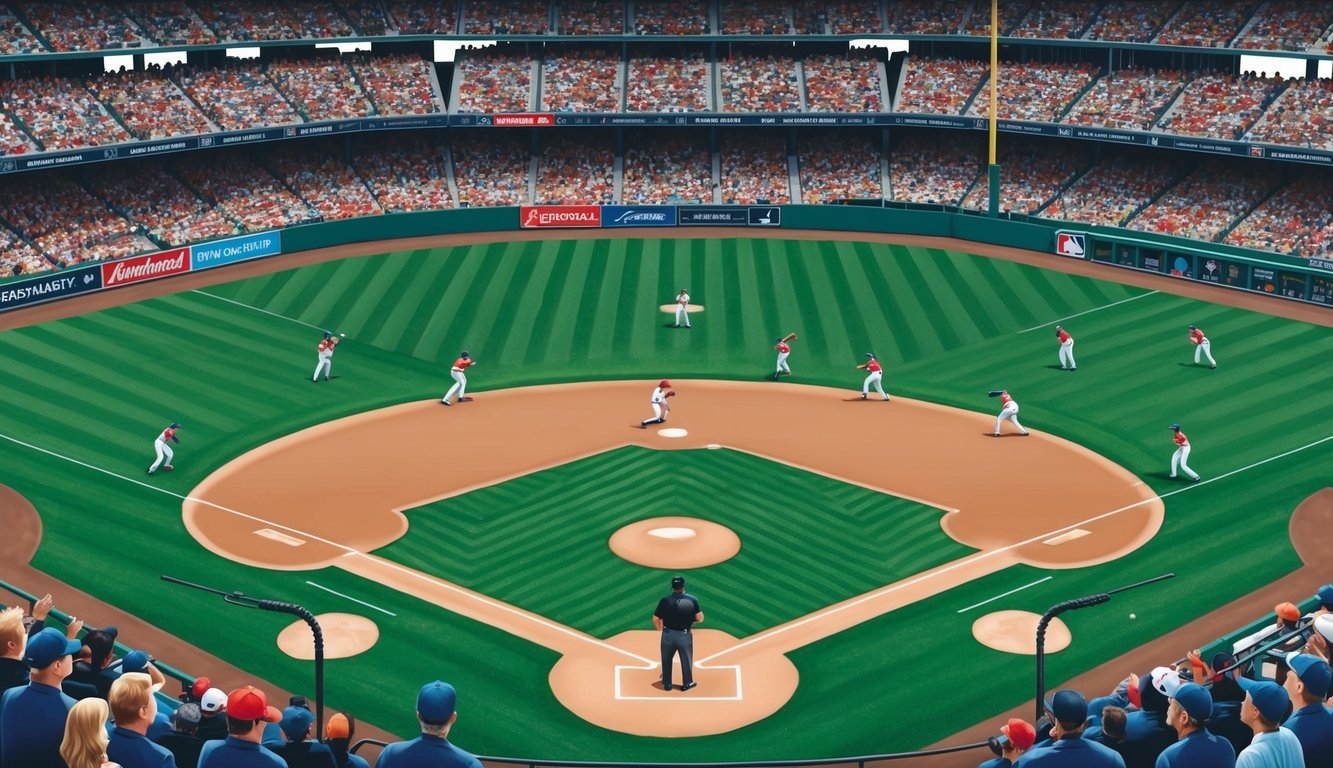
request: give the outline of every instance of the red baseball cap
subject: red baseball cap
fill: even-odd
[[[1011,718],[1002,729],[1005,734],[1017,749],[1024,751],[1031,749],[1035,741],[1036,734],[1033,726],[1022,719],[1016,718]]]
[[[201,699],[206,691],[211,687],[211,680],[207,677],[197,677],[191,689],[192,697],[197,701]]]
[[[671,386],[670,382],[667,380],[663,380],[659,383],[659,387],[663,388],[667,388]]]
[[[227,697],[227,716],[241,720],[262,720],[266,722],[279,723],[282,719],[282,713],[277,709],[268,705],[265,692],[251,686],[246,686],[233,690]]]

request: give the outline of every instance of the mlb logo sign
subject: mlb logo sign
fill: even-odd
[[[1086,252],[1086,237],[1083,233],[1065,232],[1057,232],[1056,254],[1074,258],[1085,258]]]

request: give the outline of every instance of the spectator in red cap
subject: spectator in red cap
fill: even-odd
[[[355,727],[355,721],[352,716],[339,713],[334,713],[325,726],[325,739],[334,756],[335,764],[340,768],[370,768],[368,762],[363,758],[348,751],[354,737]]]
[[[455,689],[451,685],[437,680],[427,684],[420,690],[417,701],[417,715],[421,729],[421,736],[414,740],[389,744],[381,753],[376,768],[424,768],[428,766],[436,766],[444,768],[482,768],[481,763],[473,756],[450,743],[446,738],[457,718]]]
[[[1019,718],[1012,718],[999,729],[1003,737],[999,740],[1000,756],[984,762],[977,768],[1009,768],[1016,763],[1023,754],[1032,748],[1036,737],[1035,729],[1032,725]]]
[[[280,757],[261,745],[265,723],[281,723],[282,716],[280,711],[269,705],[264,692],[252,686],[245,686],[232,691],[227,697],[226,706],[227,727],[229,734],[224,741],[209,741],[202,751],[198,768],[286,768],[286,764]]]

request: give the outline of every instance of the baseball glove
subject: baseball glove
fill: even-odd
[[[673,391],[668,391],[670,392],[665,393],[665,397],[669,398],[673,397],[677,394]]]
[[[1000,396],[1003,392],[1003,390],[991,390],[987,393],[989,397],[996,397]]]

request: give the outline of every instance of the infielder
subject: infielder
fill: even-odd
[[[168,442],[174,442],[179,444],[179,440],[176,436],[176,431],[182,426],[177,422],[172,422],[156,439],[154,445],[156,453],[156,459],[147,469],[147,474],[152,475],[160,465],[166,471],[171,471],[175,468],[171,463],[174,457],[174,453]]]
[[[790,345],[786,342],[797,340],[798,338],[797,333],[791,333],[786,336],[777,340],[775,348],[778,353],[776,367],[776,371],[772,378],[776,381],[784,373],[790,376],[792,373],[787,363],[790,352]]]
[[[1170,426],[1173,433],[1173,439],[1176,449],[1172,457],[1170,478],[1177,478],[1178,469],[1183,472],[1194,482],[1200,481],[1200,476],[1189,467],[1187,462],[1190,451],[1190,445],[1186,435],[1182,432],[1179,423]]]
[[[465,391],[467,383],[466,369],[475,364],[468,351],[462,351],[459,358],[452,365],[450,374],[455,382],[440,401],[445,405],[452,406],[450,399],[457,395],[457,402],[471,402],[473,398],[465,396]]]
[[[317,382],[323,370],[324,381],[329,381],[333,354],[339,339],[331,333],[325,331],[324,338],[317,344],[317,365],[311,382]]]
[[[1195,325],[1188,325],[1190,342],[1195,345],[1194,364],[1199,365],[1201,356],[1206,356],[1213,370],[1217,367],[1216,362],[1212,356],[1210,350],[1210,342],[1204,333]]]
[[[646,429],[649,424],[664,423],[666,414],[671,410],[666,398],[674,397],[676,393],[670,389],[671,385],[668,380],[662,380],[653,391],[650,402],[655,417],[641,421],[641,429]]]
[[[683,324],[687,329],[691,328],[688,316],[688,304],[690,298],[685,288],[682,288],[675,301],[677,305],[674,327],[679,328]]]
[[[861,396],[862,401],[867,399],[869,389],[872,384],[885,402],[891,399],[882,388],[882,368],[873,353],[865,353],[868,359],[866,363],[856,366],[857,369],[864,369],[869,372],[864,381]]]
[[[997,417],[993,436],[999,437],[1002,423],[1005,419],[1011,421],[1024,437],[1030,434],[1018,421],[1019,406],[1006,390],[991,390],[987,394],[992,397],[1000,396],[1002,403],[1002,408]]]
[[[1073,352],[1074,342],[1073,338],[1062,327],[1057,325],[1055,331],[1060,344],[1059,353],[1059,357],[1061,365],[1061,369],[1077,370]]]

